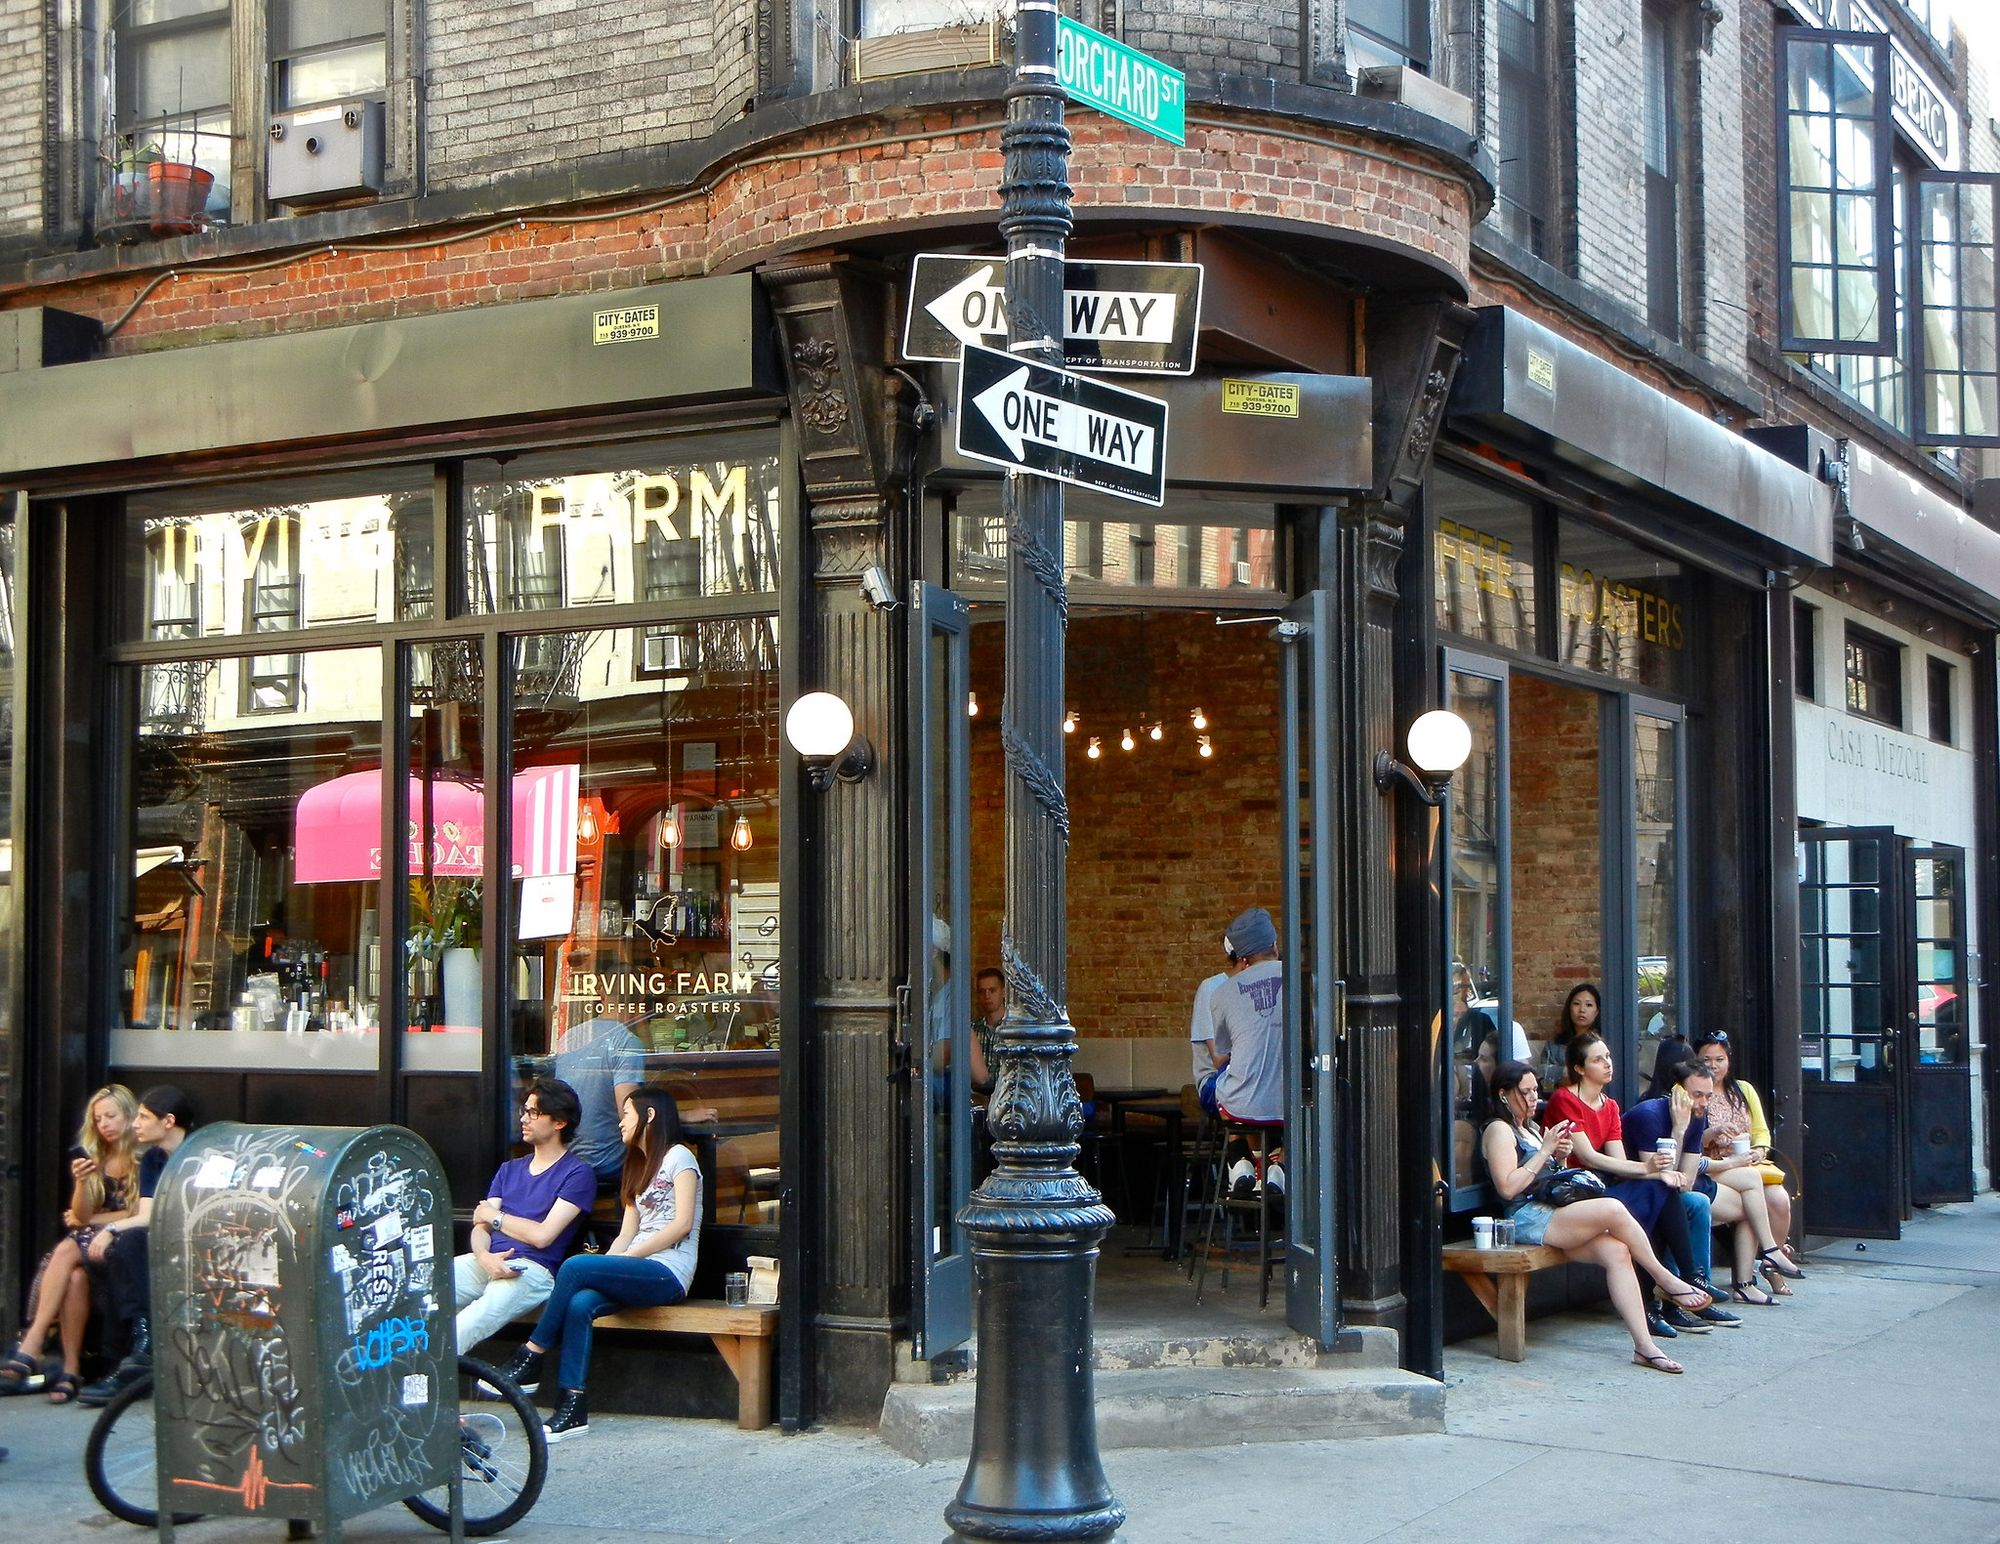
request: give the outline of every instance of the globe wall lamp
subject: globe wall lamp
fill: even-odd
[[[1410,727],[1406,740],[1408,764],[1384,749],[1375,757],[1374,772],[1378,791],[1386,793],[1399,782],[1424,804],[1434,807],[1439,805],[1453,775],[1464,764],[1471,751],[1471,730],[1457,713],[1439,708],[1420,715]]]
[[[873,749],[866,737],[856,732],[852,711],[839,695],[817,690],[800,696],[786,713],[786,738],[804,763],[809,783],[817,791],[828,791],[836,780],[857,783],[867,777],[876,764]]]

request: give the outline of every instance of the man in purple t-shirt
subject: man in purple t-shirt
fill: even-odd
[[[457,1347],[462,1354],[512,1320],[544,1303],[553,1290],[555,1272],[591,1211],[597,1192],[597,1176],[589,1165],[567,1150],[582,1112],[578,1096],[567,1083],[551,1078],[535,1078],[525,1087],[520,1122],[521,1138],[533,1151],[500,1166],[487,1195],[473,1211],[472,1251],[454,1261]]]

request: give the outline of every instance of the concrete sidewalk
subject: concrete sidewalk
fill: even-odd
[[[1180,1451],[1132,1450],[1107,1454],[1106,1470],[1131,1519],[1122,1537],[1137,1541],[1238,1537],[1268,1544],[1296,1541],[1528,1541],[1715,1536],[1771,1544],[1920,1539],[1929,1544],[2000,1539],[2000,1203],[1991,1196],[1919,1215],[1898,1244],[1839,1242],[1816,1251],[1794,1297],[1776,1309],[1740,1308],[1746,1326],[1673,1343],[1689,1374],[1675,1379],[1629,1365],[1629,1343],[1606,1311],[1534,1322],[1526,1363],[1497,1362],[1490,1337],[1450,1349],[1445,1434]],[[862,1431],[744,1434],[721,1424],[613,1416],[594,1421],[591,1436],[553,1449],[551,1478],[536,1512],[510,1536],[524,1544],[712,1540],[936,1543],[961,1468],[907,1463]],[[5,1543],[144,1537],[98,1512],[82,1481],[80,1453],[90,1415],[24,1398],[0,1401],[0,1443],[14,1450],[0,1471]],[[345,1536],[358,1541],[438,1538],[397,1507],[348,1523]],[[218,1544],[283,1539],[281,1524],[233,1521],[195,1525],[183,1537]]]

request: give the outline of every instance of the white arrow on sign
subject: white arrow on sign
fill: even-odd
[[[1157,292],[1065,289],[1066,336],[1073,339],[1096,339],[1165,345],[1173,341],[1176,309],[1172,295]],[[989,338],[1006,338],[1007,320],[1004,283],[997,277],[998,264],[989,264],[975,270],[933,300],[923,309],[960,343],[977,343]]]
[[[1153,465],[1152,427],[1027,389],[1030,372],[1025,366],[974,397],[973,402],[1018,461],[1023,456],[1025,444],[1031,441],[1137,471],[1149,471]]]

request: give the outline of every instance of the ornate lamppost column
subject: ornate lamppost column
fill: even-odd
[[[945,1513],[957,1539],[1097,1540],[1112,1537],[1124,1519],[1099,1460],[1092,1389],[1092,1291],[1098,1243],[1115,1218],[1075,1168],[1082,1115],[1071,1067],[1075,1044],[1066,1013],[1066,857],[1068,826],[1060,723],[1064,700],[1066,601],[1062,572],[1063,500],[1059,482],[1010,470],[1002,494],[1010,549],[1002,735],[1007,769],[1006,906],[1002,948],[1009,1012],[997,1035],[996,1087],[987,1107],[996,1167],[961,1215],[972,1245],[978,1291],[978,1371],[972,1456],[958,1495]],[[1064,243],[1071,228],[1064,99],[1056,71],[1056,8],[1052,0],[1022,0],[1016,16],[1016,69],[1008,94],[1000,229],[1006,239],[1010,353],[1060,366]]]

